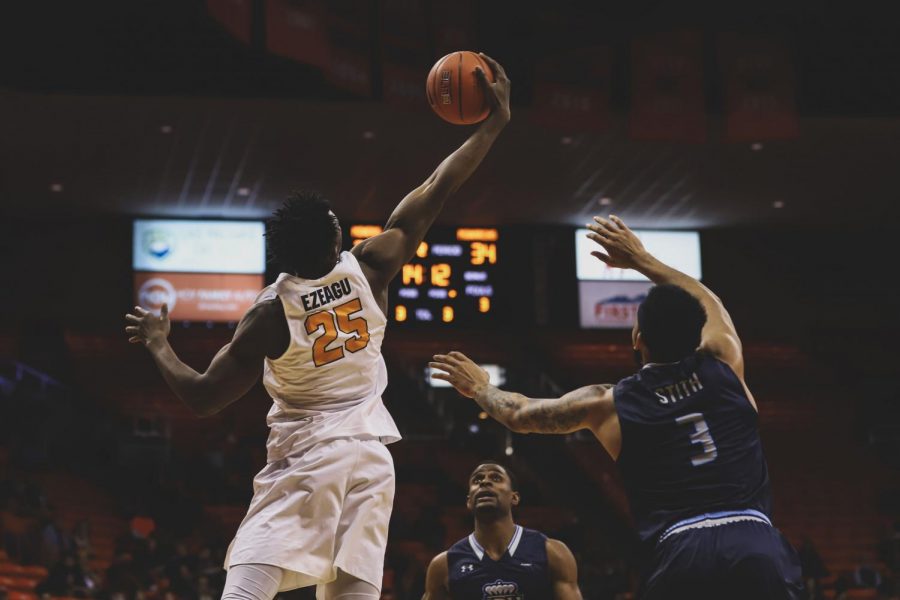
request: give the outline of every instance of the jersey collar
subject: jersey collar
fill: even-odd
[[[507,548],[508,553],[512,558],[521,540],[523,529],[520,525],[515,525],[516,528]],[[485,553],[484,549],[478,542],[473,531],[468,538],[469,544],[479,560],[482,560]]]
[[[678,364],[682,361],[674,361],[672,362],[661,362],[647,363],[642,366],[641,369],[642,370],[653,367],[662,366],[669,366]]]

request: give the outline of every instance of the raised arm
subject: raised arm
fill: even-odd
[[[482,54],[493,70],[496,82],[490,83],[480,68],[476,68],[476,75],[492,106],[491,114],[466,141],[463,145],[445,159],[428,178],[401,201],[390,216],[382,233],[357,245],[353,250],[360,263],[378,298],[406,262],[410,260],[430,227],[442,209],[446,200],[469,178],[482,161],[497,137],[510,118],[509,100],[510,82],[501,65],[492,59]]]
[[[594,251],[593,255],[611,267],[630,268],[641,273],[657,284],[672,284],[681,287],[699,300],[706,311],[707,320],[702,332],[701,347],[729,365],[743,381],[744,365],[741,343],[732,320],[719,297],[697,280],[663,263],[646,251],[637,236],[615,215],[608,219],[594,217],[595,224],[587,225],[592,232],[589,237],[603,247],[606,252]]]
[[[549,571],[553,588],[553,600],[582,600],[582,596],[578,585],[577,566],[574,556],[570,550],[563,542],[553,539],[547,539],[546,548]]]
[[[280,337],[273,327],[278,310],[282,310],[279,299],[256,305],[246,314],[237,327],[233,339],[216,354],[205,372],[199,373],[179,359],[167,340],[170,329],[167,306],[163,306],[162,313],[158,316],[136,306],[135,313],[126,315],[126,332],[131,343],[142,343],[149,351],[166,382],[175,394],[199,416],[209,416],[218,412],[247,393],[261,374],[268,346]]]
[[[594,385],[580,388],[554,399],[533,399],[517,393],[504,391],[490,384],[488,373],[463,354],[455,351],[445,355],[435,355],[429,365],[439,371],[432,374],[433,378],[449,382],[463,395],[473,399],[487,413],[510,430],[520,433],[534,433],[563,434],[585,429],[591,430],[612,457],[617,459],[621,446],[621,436],[618,419],[613,400],[613,389],[611,385]]]
[[[448,584],[448,568],[447,553],[443,552],[432,559],[426,574],[425,591],[422,600],[450,600]]]

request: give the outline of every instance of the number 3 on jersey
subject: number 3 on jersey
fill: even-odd
[[[695,455],[691,458],[692,465],[696,467],[714,461],[717,457],[717,449],[707,424],[702,413],[692,413],[676,418],[677,425],[693,424],[695,430],[690,435],[691,443],[702,446],[703,452],[699,454]]]
[[[352,315],[362,310],[361,302],[358,298],[338,306],[331,310],[317,312],[308,316],[305,322],[305,331],[311,336],[320,330],[323,332],[315,340],[313,346],[313,360],[316,367],[320,367],[344,358],[344,350],[354,353],[365,348],[369,342],[369,335],[367,323],[363,317],[353,317]],[[328,348],[338,337],[338,330],[352,336],[345,343],[334,348]]]

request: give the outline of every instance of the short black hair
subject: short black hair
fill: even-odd
[[[700,346],[702,330],[707,320],[706,310],[697,298],[679,286],[668,284],[653,286],[639,308],[637,318],[639,331],[652,359],[661,362],[670,362],[679,360],[693,353]]]
[[[471,480],[472,475],[480,468],[487,465],[498,466],[506,473],[510,481],[510,486],[512,491],[519,491],[517,478],[511,469],[507,465],[502,462],[494,460],[486,460],[479,463],[472,470],[468,479]]]
[[[334,247],[335,236],[334,229],[335,218],[331,213],[330,203],[322,194],[316,191],[303,190],[294,192],[286,199],[281,207],[275,211],[267,223],[266,237],[269,260],[281,270],[307,278],[312,278],[324,275],[321,271]]]

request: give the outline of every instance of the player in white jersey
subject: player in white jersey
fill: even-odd
[[[264,291],[239,323],[231,342],[219,351],[203,374],[181,362],[167,341],[170,326],[166,307],[156,316],[138,307],[126,317],[129,342],[145,344],[171,389],[199,415],[212,415],[244,395],[260,377],[274,402],[267,419],[270,429],[267,464],[254,479],[254,498],[226,556],[227,576],[223,598],[271,599],[277,592],[316,584],[318,598],[371,599],[379,598],[388,526],[394,491],[394,468],[385,445],[401,438],[380,397],[388,381],[380,350],[386,324],[388,283],[412,256],[447,199],[471,176],[509,119],[509,81],[499,64],[485,56],[497,79],[491,84],[479,69],[475,71],[492,105],[492,112],[464,144],[441,163],[431,176],[401,201],[388,220],[383,232],[355,246],[351,252],[341,252],[341,226],[324,198],[311,192],[291,197],[267,224],[268,247],[285,271]]]

